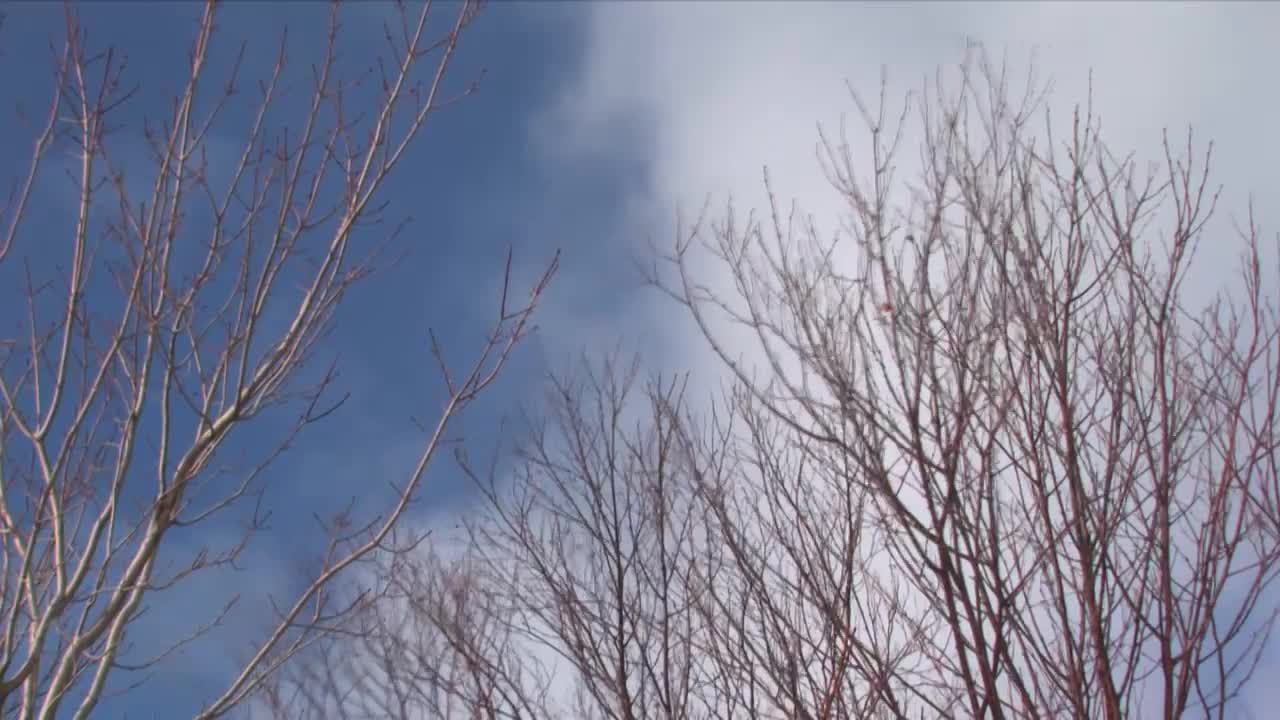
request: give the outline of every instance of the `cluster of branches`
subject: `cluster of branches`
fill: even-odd
[[[92,717],[107,692],[128,690],[169,654],[216,625],[222,616],[196,620],[158,657],[132,653],[140,617],[159,592],[237,559],[268,513],[299,512],[261,505],[267,468],[305,428],[330,412],[333,368],[313,370],[311,362],[349,289],[370,272],[385,243],[367,240],[385,214],[385,185],[430,117],[452,101],[444,82],[461,35],[477,14],[475,2],[406,10],[387,26],[386,45],[371,71],[354,78],[339,75],[339,12],[335,4],[301,97],[286,99],[286,42],[266,76],[245,82],[242,46],[229,76],[209,78],[220,6],[210,0],[199,17],[185,80],[163,121],[139,127],[120,115],[138,101],[117,50],[97,51],[70,6],[47,113],[32,128],[30,161],[21,169],[0,215],[0,288],[7,326],[0,338],[0,717]],[[491,383],[522,336],[549,273],[523,302],[503,296],[500,312],[472,364],[443,371],[447,397],[435,427],[425,432],[419,460],[409,476],[395,480],[391,498],[328,522],[311,572],[292,595],[248,611],[270,623],[199,716],[215,718],[243,704],[290,658],[363,612],[374,596],[343,591],[341,580],[360,563],[405,552],[419,539],[396,532],[452,419]],[[74,199],[66,238],[54,238],[41,197],[64,155],[73,159]],[[158,559],[178,534],[207,539],[240,522],[246,533],[228,546],[206,545],[187,564],[167,571]],[[276,446],[241,463],[225,451],[251,422],[257,442]],[[149,169],[121,158],[115,138],[145,139]],[[229,107],[254,109],[241,126]],[[228,155],[227,137],[242,144]]]
[[[454,557],[401,558],[384,566],[384,582],[403,590],[403,601],[272,690],[278,716],[544,718],[1087,718],[1231,716],[1271,636],[1280,532],[1277,413],[1280,355],[1273,272],[1253,221],[1239,230],[1240,270],[1210,302],[1197,305],[1190,273],[1218,195],[1209,183],[1210,153],[1164,143],[1164,162],[1147,174],[1102,143],[1097,118],[1080,108],[1064,130],[1050,122],[1036,85],[1020,96],[1010,92],[1003,69],[981,62],[964,65],[956,85],[939,80],[920,107],[921,172],[908,183],[894,177],[908,115],[872,110],[854,95],[868,133],[857,151],[842,134],[822,139],[820,157],[848,212],[844,233],[831,242],[793,211],[694,226],[650,277],[695,319],[731,387],[706,402],[677,381],[639,383],[637,368],[613,361],[554,381],[545,419],[533,424],[514,471],[471,471],[489,503]],[[699,276],[709,257],[733,282],[709,288]]]

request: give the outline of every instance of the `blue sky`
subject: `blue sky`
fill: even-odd
[[[264,588],[286,570],[288,549],[306,545],[309,512],[334,508],[386,477],[401,476],[415,458],[421,437],[409,418],[431,419],[442,397],[425,339],[430,326],[461,361],[492,314],[504,252],[514,248],[518,281],[530,282],[558,248],[564,261],[538,322],[543,328],[458,428],[480,457],[494,444],[499,421],[538,397],[542,375],[584,351],[624,345],[644,352],[651,365],[711,372],[682,315],[642,290],[629,262],[650,241],[668,243],[677,213],[698,208],[709,192],[718,204],[732,194],[742,208],[761,205],[760,168],[768,164],[784,198],[802,197],[808,210],[831,221],[839,209],[814,160],[815,125],[835,123],[851,109],[843,82],[874,92],[883,65],[900,84],[913,87],[937,65],[957,62],[969,37],[1009,54],[1014,65],[1036,50],[1044,74],[1056,77],[1061,104],[1081,99],[1092,67],[1096,101],[1115,143],[1151,154],[1160,128],[1193,125],[1219,140],[1218,177],[1228,183],[1227,212],[1240,210],[1250,193],[1265,200],[1280,192],[1280,137],[1273,129],[1278,106],[1269,69],[1280,65],[1268,28],[1280,26],[1275,6],[1060,4],[1029,10],[1011,2],[978,7],[947,4],[494,3],[467,32],[451,75],[459,83],[487,70],[479,93],[433,119],[387,187],[392,217],[413,217],[397,248],[411,251],[404,261],[360,285],[346,301],[319,359],[340,358],[340,389],[352,394],[339,415],[312,430],[270,473],[268,501],[298,509],[253,544],[244,572],[212,574],[179,590],[147,618],[146,632],[164,638],[199,614],[211,615],[232,591]],[[126,145],[141,116],[160,113],[182,74],[199,7],[194,3],[98,3],[78,8],[95,46],[117,45],[129,55],[128,78],[141,87],[119,136]],[[219,686],[221,662],[250,629],[243,617],[164,666],[141,693],[104,704],[100,717],[182,717]],[[248,42],[248,72],[260,75],[287,23],[295,72],[315,58],[328,7],[318,2],[230,2],[221,11],[219,56],[224,61],[239,40]],[[0,42],[3,103],[41,108],[48,91],[48,43],[61,37],[62,7],[57,3],[11,4]],[[452,463],[445,457],[430,472],[420,520],[433,523],[465,511],[472,498]],[[45,241],[28,228],[23,252],[38,266],[57,260],[59,179],[44,186],[34,213]],[[359,53],[381,39],[379,5],[355,4],[344,11],[344,34],[357,70]],[[29,150],[11,131],[14,117],[0,111],[0,167]],[[1230,252],[1209,256],[1202,277],[1207,289],[1235,262]],[[13,281],[15,262],[0,269],[0,285]],[[0,306],[0,322],[8,322],[12,309]]]
[[[412,218],[395,249],[409,254],[358,287],[348,298],[317,360],[340,359],[339,390],[352,395],[334,421],[315,426],[265,477],[268,503],[287,505],[249,550],[243,573],[216,571],[157,598],[143,624],[140,650],[176,635],[198,617],[210,618],[235,591],[262,609],[257,591],[289,569],[289,550],[307,546],[313,511],[324,514],[411,468],[423,441],[410,417],[432,424],[444,395],[427,345],[427,330],[433,328],[454,363],[472,357],[496,311],[497,287],[508,247],[515,255],[515,282],[523,291],[560,249],[566,256],[566,274],[554,291],[566,302],[581,302],[584,296],[603,309],[627,272],[580,271],[599,254],[607,222],[629,183],[644,172],[638,159],[632,172],[582,165],[567,174],[547,163],[540,147],[529,142],[530,122],[543,113],[583,51],[579,17],[497,3],[466,34],[452,70],[455,89],[486,71],[479,93],[433,118],[386,189],[392,219]],[[126,79],[139,87],[109,143],[124,160],[141,164],[141,118],[163,116],[170,94],[180,86],[200,9],[199,3],[87,3],[77,8],[92,47],[116,46],[128,56]],[[211,70],[223,74],[238,42],[246,41],[246,78],[264,78],[286,24],[290,34],[294,79],[317,59],[327,19],[325,3],[228,3],[221,11]],[[100,717],[177,717],[190,714],[224,679],[221,670],[253,621],[244,614],[163,666],[141,692],[103,703]],[[40,112],[51,86],[50,44],[62,40],[63,10],[59,3],[8,6],[2,45],[5,103]],[[493,449],[499,423],[534,398],[547,367],[571,356],[536,336],[523,346],[499,380],[454,430],[481,460]],[[60,172],[44,172],[17,253],[41,273],[63,263],[71,188]],[[363,69],[360,51],[380,43],[384,7],[354,5],[342,13],[348,75]],[[429,474],[420,508],[442,509],[467,502],[467,483],[444,453]],[[19,168],[30,148],[9,107],[0,117],[0,162]],[[235,128],[244,127],[252,108],[240,102],[220,125],[228,152],[235,152]],[[7,263],[1,282],[16,290],[20,264]],[[236,448],[263,451],[267,446],[254,438]],[[173,538],[190,550],[205,538]],[[218,531],[234,537],[233,515]],[[14,321],[12,306],[0,310],[0,321]]]

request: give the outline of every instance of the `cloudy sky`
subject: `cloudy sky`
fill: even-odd
[[[975,40],[1019,72],[1034,57],[1042,77],[1055,81],[1051,105],[1064,111],[1085,97],[1091,71],[1094,103],[1111,144],[1154,158],[1163,128],[1215,139],[1217,178],[1225,184],[1224,219],[1239,211],[1252,194],[1267,227],[1280,223],[1280,132],[1276,132],[1279,4],[1001,3],[530,3],[492,3],[466,37],[453,73],[460,80],[487,71],[479,94],[434,120],[386,194],[393,211],[413,218],[401,242],[409,258],[353,293],[325,350],[340,356],[343,387],[353,395],[339,416],[317,430],[273,472],[271,498],[319,509],[337,506],[367,485],[406,471],[422,441],[409,417],[429,418],[441,395],[425,345],[428,326],[462,354],[492,310],[502,254],[511,246],[526,281],[560,248],[565,261],[540,317],[541,331],[486,399],[464,419],[466,435],[481,453],[494,442],[498,419],[537,399],[541,375],[581,352],[613,348],[620,340],[656,367],[703,370],[709,362],[676,309],[643,288],[631,260],[672,240],[678,213],[695,213],[709,196],[717,211],[731,195],[741,209],[761,205],[761,169],[767,165],[782,201],[798,200],[828,230],[834,229],[838,204],[822,177],[815,153],[818,126],[833,127],[854,110],[844,83],[874,96],[886,71],[894,99],[918,87],[940,65],[955,65]],[[122,137],[139,132],[138,118],[162,110],[181,73],[198,10],[196,4],[88,3],[80,8],[94,43],[122,47],[140,93]],[[224,658],[247,636],[249,621],[243,619],[171,662],[132,700],[112,700],[102,714],[151,717],[160,702],[167,716],[182,716],[219,686]],[[254,545],[245,571],[190,584],[155,604],[146,631],[161,637],[179,632],[198,613],[212,613],[233,592],[260,593],[278,578],[300,526],[282,525]],[[239,2],[226,5],[217,36],[225,60],[238,42],[248,42],[250,69],[261,75],[281,30],[288,24],[299,68],[314,59],[327,10],[322,3]],[[49,44],[60,32],[63,10],[55,3],[11,5],[0,42],[3,102],[37,103],[48,89]],[[434,468],[419,522],[446,523],[475,501],[452,466]],[[383,9],[369,4],[347,8],[343,33],[352,47],[379,42]],[[8,112],[0,116],[0,164],[7,167],[29,148],[5,124],[16,122]],[[53,178],[41,198],[42,228],[57,227],[60,186]],[[1208,252],[1199,277],[1207,288],[1231,263],[1231,252]],[[35,257],[61,237],[54,232],[19,249]]]

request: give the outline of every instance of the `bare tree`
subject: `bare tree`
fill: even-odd
[[[286,43],[264,77],[242,84],[244,48],[222,82],[209,77],[219,4],[207,2],[195,30],[187,79],[165,119],[142,128],[154,166],[141,174],[149,186],[141,197],[114,148],[120,109],[136,101],[119,50],[95,48],[70,7],[47,114],[34,129],[30,161],[16,180],[0,225],[0,269],[57,252],[62,274],[25,273],[27,283],[4,286],[8,307],[25,309],[26,320],[0,337],[0,711],[7,718],[91,717],[109,684],[134,683],[163,657],[210,627],[197,619],[163,656],[140,660],[127,656],[132,631],[149,598],[203,570],[235,560],[267,512],[293,509],[261,507],[262,474],[304,428],[331,413],[333,369],[311,372],[312,359],[348,289],[372,270],[382,244],[364,240],[386,213],[380,192],[429,117],[461,95],[446,96],[445,77],[463,32],[476,15],[476,3],[464,3],[438,27],[432,3],[389,26],[381,62],[368,74],[344,79],[337,68],[339,15],[334,5],[299,125],[282,126]],[[274,671],[371,601],[368,594],[341,592],[337,582],[358,562],[403,552],[420,538],[394,535],[452,419],[490,384],[523,334],[554,263],[525,300],[512,302],[505,287],[496,322],[471,366],[447,369],[438,348],[447,399],[434,428],[425,432],[419,461],[384,505],[342,515],[327,524],[330,539],[296,596],[274,598],[270,626],[200,717],[222,716],[254,694]],[[58,164],[49,158],[69,147],[75,156],[74,232],[60,244],[31,215],[40,179]],[[157,561],[180,527],[186,534],[235,513],[250,520],[245,537],[229,546],[206,546],[187,567],[168,573]],[[262,417],[284,413],[296,418],[273,452],[228,470],[225,447],[250,424],[267,431]],[[222,130],[244,140],[228,173],[211,172],[212,134],[229,123],[227,109],[245,100],[256,105],[248,126]]]
[[[909,183],[895,177],[911,108],[890,115],[885,93],[876,111],[853,94],[867,131],[863,144],[823,135],[819,156],[848,212],[842,233],[831,241],[797,211],[785,215],[772,198],[767,218],[695,223],[650,278],[689,312],[732,382],[727,395],[690,398],[684,386],[656,383],[635,402],[636,369],[615,364],[553,381],[545,425],[536,423],[513,468],[473,474],[485,492],[487,512],[471,526],[466,585],[487,618],[473,620],[472,637],[502,629],[504,644],[470,645],[491,669],[512,653],[552,652],[557,696],[506,671],[483,683],[540,702],[498,711],[435,677],[427,685],[452,694],[458,717],[744,718],[1017,718],[1226,717],[1256,667],[1273,627],[1280,518],[1276,436],[1280,381],[1280,336],[1258,228],[1251,220],[1238,235],[1243,262],[1236,280],[1202,308],[1188,288],[1196,246],[1209,232],[1217,195],[1208,183],[1209,154],[1164,143],[1163,165],[1145,176],[1131,157],[1109,151],[1087,105],[1072,116],[1065,138],[1051,121],[1033,74],[1024,94],[1011,93],[1005,71],[982,60],[962,65],[955,85],[941,72],[920,106],[921,170]],[[456,601],[422,590],[413,611],[438,635],[458,635]],[[727,288],[700,276],[708,259],[729,271]]]
[[[401,718],[693,718],[705,716],[697,664],[700,615],[694,612],[693,558],[703,542],[681,431],[684,383],[657,379],[641,387],[637,363],[620,364],[612,354],[603,364],[552,377],[543,410],[531,418],[512,467],[496,462],[484,473],[459,458],[487,501],[483,512],[465,523],[461,560],[442,565],[431,553],[398,557],[398,566],[384,568],[382,579],[403,589],[396,623],[378,623],[385,633],[356,632],[334,641],[344,649],[336,655],[310,657],[307,677],[291,678],[274,708],[274,717],[299,717],[299,707],[326,717],[344,717],[333,700],[296,699],[309,688],[323,687],[380,708],[374,715]],[[393,679],[414,690],[411,703],[403,704]],[[353,672],[346,657],[371,670]]]
[[[834,717],[1225,717],[1267,642],[1275,614],[1277,435],[1280,365],[1274,290],[1264,273],[1260,231],[1252,221],[1241,231],[1242,272],[1207,308],[1187,300],[1192,261],[1218,197],[1208,180],[1210,153],[1178,152],[1166,137],[1163,167],[1143,176],[1132,157],[1109,151],[1089,107],[1077,109],[1064,136],[1049,120],[1034,82],[1020,99],[1010,93],[1004,69],[982,62],[962,66],[957,89],[939,76],[920,112],[922,171],[912,183],[894,177],[907,110],[895,118],[854,98],[868,132],[859,157],[844,132],[821,143],[823,164],[847,208],[846,232],[832,243],[795,212],[786,217],[774,201],[768,219],[694,227],[671,258],[678,278],[666,287],[691,313],[738,386],[733,399],[747,462],[728,473],[699,473],[717,531],[734,560],[734,572],[710,585],[724,662],[762,687],[769,701],[741,716]],[[700,286],[692,256],[707,247],[734,279],[729,290]],[[751,356],[724,339],[727,328],[744,328],[753,339]]]
[[[508,614],[514,632],[531,646],[544,648],[558,658],[577,690],[568,716],[586,718],[685,718],[698,716],[695,638],[698,618],[692,611],[691,554],[700,544],[700,520],[692,501],[680,435],[683,383],[658,379],[639,389],[638,363],[620,366],[611,355],[599,371],[584,363],[580,372],[551,379],[545,411],[547,420],[537,422],[516,455],[519,464],[509,477],[473,473],[488,499],[489,516],[473,525],[475,552],[489,570],[490,584],[515,601]]]
[[[524,647],[503,619],[511,603],[480,580],[482,571],[470,557],[447,562],[426,545],[419,555],[400,554],[381,555],[378,576],[386,585],[376,602],[364,604],[343,626],[343,633],[327,636],[269,683],[261,706],[274,718],[393,718],[400,720],[429,717],[502,719],[552,717],[547,670]]]

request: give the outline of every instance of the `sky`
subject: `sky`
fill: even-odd
[[[403,475],[422,443],[410,417],[428,418],[442,397],[425,340],[430,327],[460,359],[492,312],[504,252],[514,249],[517,277],[529,281],[559,249],[564,263],[538,315],[539,330],[494,388],[463,419],[462,431],[481,457],[499,440],[500,421],[538,398],[541,377],[585,351],[642,350],[647,366],[714,377],[714,366],[683,313],[639,282],[631,260],[644,257],[650,241],[668,247],[680,216],[688,218],[709,199],[716,215],[731,196],[740,209],[762,206],[761,171],[767,165],[782,201],[798,200],[826,228],[834,229],[840,201],[825,183],[815,153],[818,126],[833,127],[854,110],[844,83],[874,96],[884,72],[894,93],[915,89],[940,65],[955,65],[974,40],[1018,71],[1034,56],[1041,77],[1055,82],[1050,104],[1061,113],[1084,99],[1092,75],[1093,101],[1110,142],[1154,160],[1164,128],[1215,140],[1216,178],[1225,184],[1222,222],[1238,216],[1252,195],[1264,226],[1277,227],[1280,156],[1274,72],[1280,61],[1273,28],[1280,27],[1280,4],[1118,3],[522,3],[494,2],[466,34],[453,74],[460,81],[486,70],[479,93],[433,120],[388,189],[391,212],[412,217],[400,244],[411,254],[351,294],[322,350],[340,359],[341,385],[352,397],[337,417],[313,430],[271,473],[268,500],[319,510],[335,507],[381,477]],[[95,42],[124,48],[139,94],[135,119],[164,108],[194,30],[197,4],[95,2],[78,7]],[[227,653],[249,636],[253,619],[244,617],[169,663],[142,690],[104,704],[101,717],[182,717],[218,686]],[[306,525],[285,521],[253,544],[243,572],[210,575],[157,602],[144,632],[164,637],[238,590],[257,600],[285,574],[289,547],[307,541]],[[217,37],[223,53],[243,39],[258,70],[287,24],[301,68],[309,61],[328,9],[321,3],[236,2],[225,5]],[[48,44],[62,27],[59,4],[10,4],[0,40],[0,98],[39,98],[47,91]],[[443,525],[473,510],[477,499],[447,458],[432,469],[415,522]],[[345,9],[343,31],[354,49],[378,41],[385,8],[369,2]],[[1202,254],[1195,285],[1207,293],[1235,263],[1226,225],[1223,246]],[[0,109],[0,167],[28,149],[5,130],[13,115]],[[57,224],[58,187],[52,182],[40,199],[51,228]],[[39,262],[52,240],[36,239],[23,249]],[[706,266],[708,283],[726,281]]]

